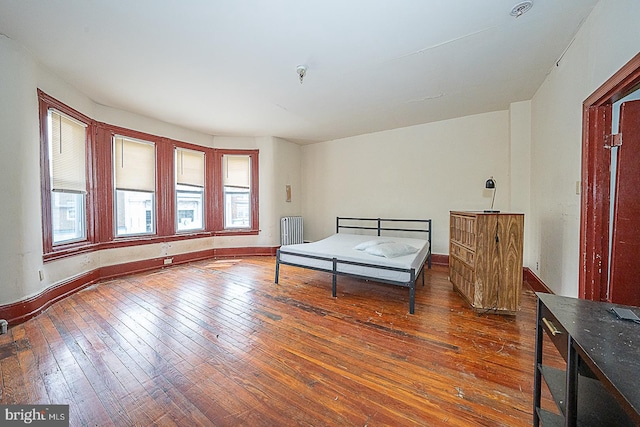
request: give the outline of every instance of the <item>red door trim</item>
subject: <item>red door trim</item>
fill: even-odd
[[[634,57],[583,102],[582,173],[580,249],[579,297],[591,300],[603,300],[606,296],[606,283],[608,259],[609,190],[609,175],[610,151],[603,148],[605,135],[611,133],[611,120],[612,104],[637,88],[640,84],[640,53]]]

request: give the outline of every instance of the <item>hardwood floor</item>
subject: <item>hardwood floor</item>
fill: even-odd
[[[0,337],[0,404],[70,404],[70,425],[130,426],[163,425],[248,425],[369,426],[384,425],[531,426],[535,329],[535,296],[525,283],[521,310],[515,317],[473,313],[452,289],[446,268],[436,267],[426,273],[424,287],[417,288],[415,315],[408,315],[408,289],[339,277],[337,298],[331,298],[331,280],[328,274],[282,265],[279,285],[274,284],[274,256],[239,259],[203,261],[109,281],[87,288],[56,304],[37,317],[9,329],[9,333]],[[545,406],[551,402],[545,389]]]

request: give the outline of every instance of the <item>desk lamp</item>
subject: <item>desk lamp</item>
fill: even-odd
[[[491,176],[485,183],[485,188],[493,190],[493,193],[491,207],[489,210],[484,210],[485,213],[497,213],[501,212],[499,210],[495,210],[493,209],[495,200],[496,188],[496,183],[493,177]]]

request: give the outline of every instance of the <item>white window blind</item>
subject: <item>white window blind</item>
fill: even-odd
[[[249,189],[250,187],[250,175],[251,171],[250,156],[246,155],[223,155],[222,159],[223,179],[223,186],[228,187],[242,188]]]
[[[135,140],[119,136],[115,136],[115,141],[114,160],[115,184],[117,189],[135,190],[142,191],[155,192],[156,185],[155,164],[155,145],[151,143]]]
[[[66,116],[55,110],[49,109],[49,119],[51,182],[51,191],[59,191],[86,192],[86,125]]]
[[[176,172],[176,184],[187,185],[200,187],[204,187],[205,170],[204,153],[202,152],[180,148],[176,148],[175,152]]]

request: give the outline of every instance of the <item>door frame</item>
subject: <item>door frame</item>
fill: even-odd
[[[590,300],[606,300],[609,244],[610,168],[611,157],[610,150],[604,149],[605,139],[612,131],[612,105],[640,86],[640,52],[595,91],[583,102],[582,155],[582,177],[581,200],[579,297]]]

